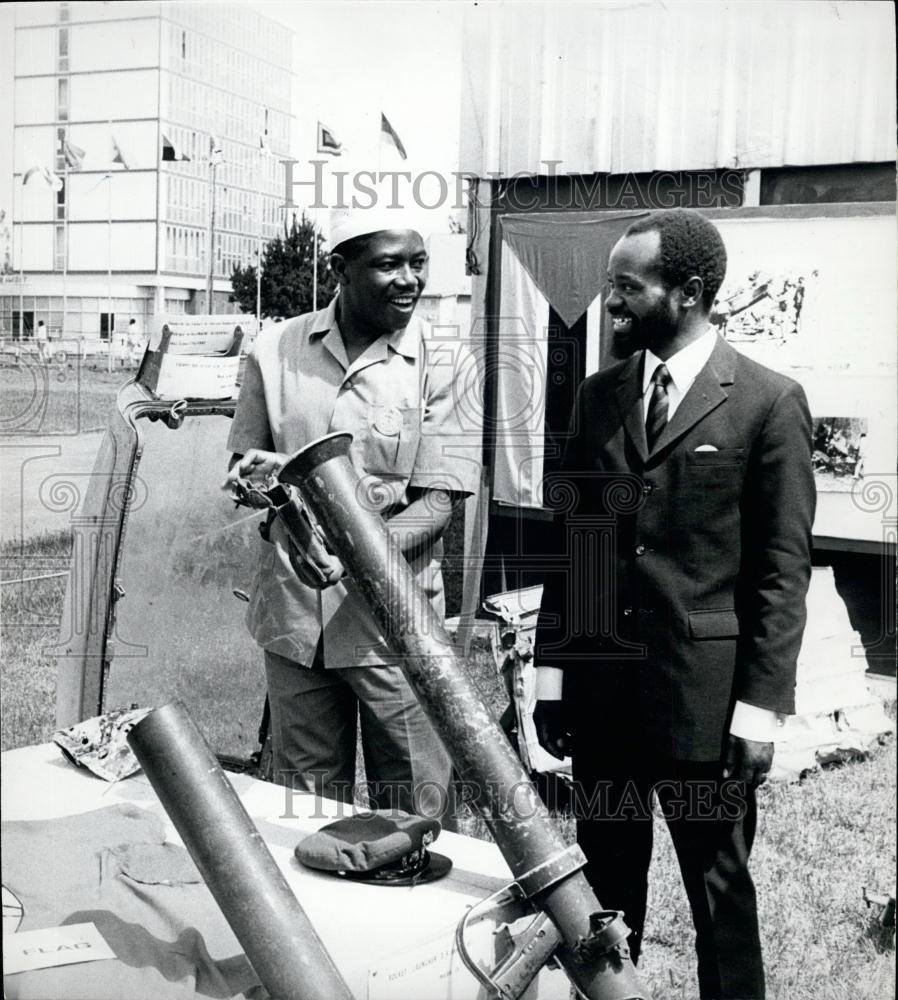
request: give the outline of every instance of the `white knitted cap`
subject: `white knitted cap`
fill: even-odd
[[[419,226],[404,208],[391,208],[376,204],[370,208],[340,208],[331,210],[330,223],[330,252],[336,251],[340,244],[357,237],[388,230],[411,230],[420,233]]]

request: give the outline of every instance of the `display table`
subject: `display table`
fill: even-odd
[[[350,814],[350,807],[238,775],[228,776],[298,899],[355,997],[371,1000],[433,1000],[483,997],[483,989],[461,963],[454,945],[455,927],[467,908],[510,881],[509,869],[494,844],[443,832],[434,848],[454,861],[448,877],[429,884],[406,887],[358,885],[305,869],[292,857],[295,843],[333,819]],[[136,806],[164,821],[166,843],[182,844],[143,773],[112,785],[67,762],[54,745],[42,745],[2,753],[2,821],[48,820],[120,806]],[[527,992],[527,997],[567,1000],[571,986],[561,971],[545,969]],[[7,976],[4,986],[10,1000],[20,995],[15,986],[19,976]],[[47,879],[47,869],[33,858],[33,879]],[[104,966],[113,974],[118,962],[94,962],[95,975],[102,975]],[[4,882],[13,860],[3,851]],[[216,906],[209,894],[208,906]]]

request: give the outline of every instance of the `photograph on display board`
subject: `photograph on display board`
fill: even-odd
[[[826,372],[877,374],[895,371],[895,331],[896,323],[894,214],[826,215],[823,208],[819,217],[792,217],[780,209],[770,208],[770,215],[714,219],[722,234],[727,250],[727,275],[715,301],[711,319],[726,339],[752,359],[798,379],[811,394],[815,377]],[[846,289],[864,289],[863,294],[846,294]],[[851,413],[850,409],[835,409],[827,412]]]
[[[727,247],[727,277],[716,298],[710,322],[740,353],[799,382],[805,391],[812,416],[813,462],[818,495],[814,535],[868,541],[881,539],[883,527],[867,515],[864,497],[878,483],[894,510],[894,473],[898,451],[898,417],[894,387],[896,371],[895,342],[896,317],[894,216],[870,204],[821,209],[776,207],[715,219]]]
[[[813,432],[813,461],[815,480],[819,492],[851,492],[855,484],[864,478],[866,461],[868,454],[868,421],[862,418],[848,417],[816,417],[812,418]]]
[[[756,340],[774,340],[782,343],[798,335],[801,329],[803,308],[806,295],[817,283],[819,271],[814,269],[808,274],[794,273],[773,275],[760,270],[753,271],[743,279],[728,282],[729,292],[723,297],[719,296],[715,301],[710,321],[730,343],[750,343]]]

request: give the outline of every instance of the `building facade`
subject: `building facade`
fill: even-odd
[[[293,33],[247,7],[228,4],[45,2],[16,5],[13,143],[12,268],[0,289],[0,336],[28,340],[41,319],[52,337],[97,342],[127,329],[132,318],[143,331],[158,313],[205,313],[211,274],[213,312],[229,312],[230,275],[235,264],[254,264],[260,242],[278,235],[284,190],[280,162],[290,149]]]

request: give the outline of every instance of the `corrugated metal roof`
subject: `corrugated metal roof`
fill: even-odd
[[[893,4],[880,2],[827,3],[814,0],[763,2],[728,3],[481,4],[467,10],[464,32],[460,169],[478,176],[551,173],[545,161],[560,161],[554,170],[567,174],[615,173],[712,168],[746,168],[893,160],[895,156],[895,25]]]

